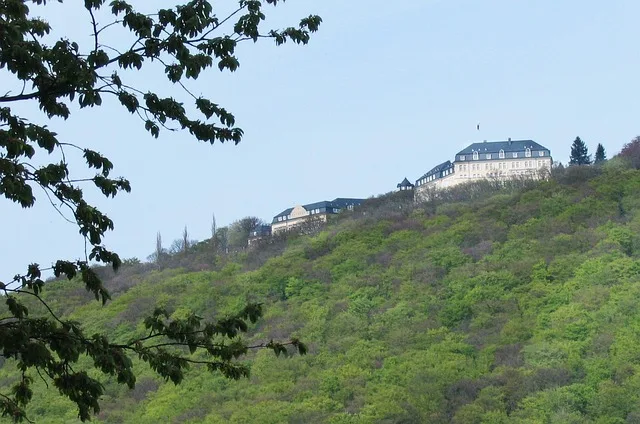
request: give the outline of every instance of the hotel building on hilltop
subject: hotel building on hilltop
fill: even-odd
[[[544,169],[550,170],[553,163],[550,150],[543,146],[531,140],[514,140],[508,139],[507,141],[485,142],[473,143],[456,154],[453,162],[447,161],[436,166],[417,180],[415,186],[415,200],[428,199],[430,191],[454,186],[462,183],[484,179],[492,179],[505,180],[516,177],[538,178]]]

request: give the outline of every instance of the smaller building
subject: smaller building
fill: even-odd
[[[397,187],[398,191],[409,191],[414,189],[414,184],[413,184],[405,177],[403,181],[401,183],[397,184]]]
[[[272,230],[271,225],[259,225],[252,229],[248,238],[248,245],[250,246],[257,243],[262,240],[271,236]]]
[[[292,208],[289,208],[274,216],[271,227],[271,230],[274,235],[280,232],[302,227],[305,224],[321,224],[327,221],[329,215],[339,213],[345,209],[350,210],[359,205],[365,200],[352,198],[337,198],[331,201],[324,201],[303,205],[298,205]]]

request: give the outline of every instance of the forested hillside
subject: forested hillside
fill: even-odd
[[[181,386],[165,382],[141,364],[134,391],[106,380],[107,393],[95,421],[113,423],[323,423],[640,423],[640,172],[613,161],[599,167],[573,167],[557,172],[551,180],[500,189],[486,183],[461,188],[438,201],[415,205],[389,195],[354,213],[345,213],[314,237],[293,237],[283,244],[227,258],[196,252],[182,259],[183,267],[158,269],[151,265],[131,265],[106,283],[114,298],[103,308],[89,297],[80,283],[50,283],[43,294],[58,313],[83,323],[87,333],[107,330],[115,340],[126,341],[143,333],[142,319],[161,305],[178,317],[191,311],[209,319],[238,311],[248,302],[264,302],[265,316],[250,331],[251,343],[297,336],[309,346],[307,356],[276,357],[271,351],[257,350],[242,359],[251,366],[251,378],[231,381],[193,366]],[[77,409],[34,374],[39,400],[29,405],[29,417],[39,423],[76,423]],[[8,386],[19,377],[14,366],[0,369],[0,386]]]

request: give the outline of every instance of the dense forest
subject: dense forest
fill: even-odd
[[[43,296],[59,315],[81,322],[87,334],[106,330],[114,340],[126,341],[143,334],[143,318],[160,305],[177,317],[193,312],[208,319],[233,314],[249,302],[264,302],[265,316],[251,328],[248,337],[251,344],[294,336],[308,344],[308,355],[276,356],[270,351],[257,349],[240,359],[251,367],[251,377],[234,381],[192,366],[185,381],[177,386],[163,380],[141,363],[137,368],[137,384],[133,391],[104,378],[106,390],[96,422],[114,423],[492,423],[640,423],[640,171],[616,159],[603,164],[555,169],[550,179],[538,182],[522,181],[502,186],[488,181],[459,187],[432,201],[415,205],[400,192],[370,200],[359,210],[342,213],[318,234],[289,237],[228,257],[207,250],[207,243],[196,244],[192,251],[177,253],[166,265],[130,263],[106,280],[114,299],[101,308],[78,282],[49,282]],[[29,405],[28,416],[39,423],[77,423],[77,410],[42,378],[32,375],[39,400]],[[16,369],[7,363],[0,370],[0,387],[8,387],[19,378]]]

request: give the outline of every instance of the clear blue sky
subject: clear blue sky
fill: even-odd
[[[368,197],[392,190],[405,176],[414,181],[437,163],[452,158],[457,151],[474,141],[514,138],[532,139],[551,149],[555,161],[567,162],[571,140],[580,135],[593,153],[598,142],[602,142],[610,156],[639,133],[640,41],[640,3],[636,0],[522,0],[398,0],[393,1],[291,0],[271,11],[274,25],[295,23],[299,17],[317,12],[325,21],[308,46],[275,47],[271,43],[245,44],[240,50],[241,69],[230,75],[213,70],[189,86],[192,91],[209,97],[232,111],[246,134],[240,146],[197,143],[185,133],[163,133],[158,141],[149,137],[137,120],[110,101],[101,109],[79,111],[68,122],[54,121],[49,125],[68,140],[97,149],[113,160],[116,174],[129,177],[134,191],[109,201],[90,195],[115,221],[117,229],[106,238],[106,245],[126,257],[145,258],[153,250],[156,232],[160,231],[167,246],[187,225],[193,239],[207,239],[213,211],[220,227],[250,214],[267,220],[289,206],[340,197]],[[56,258],[79,258],[84,248],[76,229],[56,215],[41,195],[37,207],[26,211],[5,200],[1,200],[0,280],[7,279],[33,261],[46,265]],[[52,23],[69,35],[86,37],[90,32],[86,15],[68,2],[62,6],[54,2],[44,9]],[[174,93],[160,73],[135,78],[139,86],[165,93]],[[41,119],[27,107],[23,108],[31,119]]]

